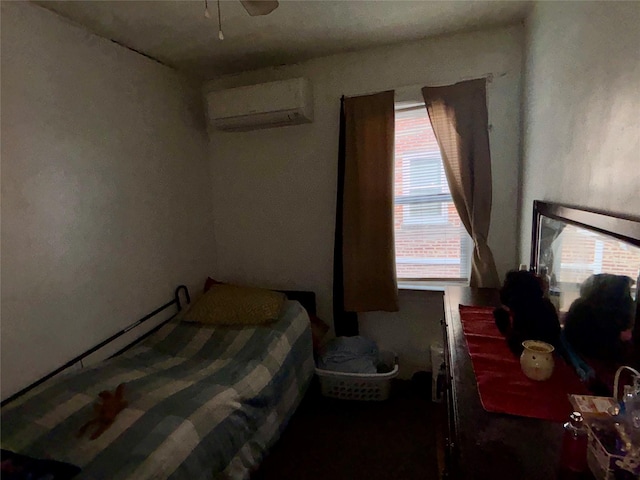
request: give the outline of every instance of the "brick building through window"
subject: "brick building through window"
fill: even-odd
[[[412,103],[397,103],[396,107],[395,132],[394,220],[397,276],[399,280],[468,280],[470,265],[471,241],[461,222],[451,198],[444,171],[441,155],[424,104]]]

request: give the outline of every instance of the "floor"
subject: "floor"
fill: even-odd
[[[343,480],[438,480],[438,465],[436,449],[436,428],[441,410],[431,402],[429,385],[425,382],[399,381],[394,382],[391,398],[384,402],[357,402],[333,400],[321,397],[317,383],[313,385],[279,441],[264,461],[259,471],[252,476],[252,480],[313,480],[320,479]]]

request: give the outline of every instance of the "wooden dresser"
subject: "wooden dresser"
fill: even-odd
[[[559,478],[557,473],[563,430],[562,424],[552,422],[487,412],[481,405],[471,360],[463,333],[459,312],[459,305],[492,306],[498,305],[498,291],[494,289],[474,289],[463,287],[448,287],[445,292],[444,303],[445,318],[443,323],[446,370],[446,396],[448,421],[445,445],[445,478],[471,480],[553,480]]]

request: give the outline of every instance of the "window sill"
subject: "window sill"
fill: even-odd
[[[467,286],[469,281],[421,281],[399,280],[398,283],[398,289],[401,290],[426,291],[444,291],[447,286]]]

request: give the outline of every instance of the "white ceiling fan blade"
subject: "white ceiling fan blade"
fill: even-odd
[[[247,12],[252,16],[257,16],[266,15],[270,13],[277,8],[279,4],[277,0],[240,0],[240,1]]]

